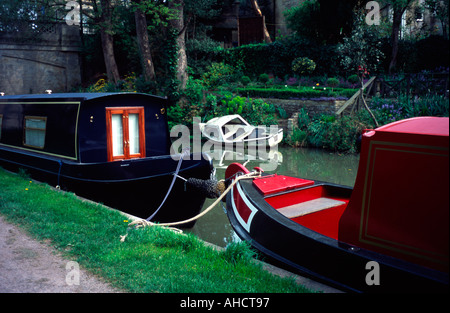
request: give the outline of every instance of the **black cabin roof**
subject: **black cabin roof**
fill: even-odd
[[[108,93],[63,93],[41,94],[34,94],[14,95],[10,95],[0,96],[0,100],[28,100],[59,99],[78,99],[89,100],[97,98],[112,96],[119,95],[138,95],[145,96],[162,99],[166,99],[165,98],[157,96],[146,94],[141,93],[125,92],[112,92]]]

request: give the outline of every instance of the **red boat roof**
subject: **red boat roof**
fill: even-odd
[[[418,117],[399,121],[377,128],[376,131],[403,133],[418,134],[438,136],[449,136],[449,118],[445,117]]]

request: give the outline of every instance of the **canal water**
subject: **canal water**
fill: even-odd
[[[269,154],[269,160],[260,160],[251,155],[244,155],[233,153],[224,153],[220,155],[215,155],[214,160],[214,164],[216,168],[216,176],[218,180],[223,179],[226,167],[230,164],[234,162],[244,163],[246,160],[250,159],[246,166],[249,170],[256,166],[263,168],[266,173],[274,173],[304,178],[314,180],[320,180],[348,186],[353,186],[355,181],[358,167],[359,155],[354,154],[346,155],[328,152],[320,149],[298,148],[279,146],[277,151]],[[237,238],[230,224],[224,209],[225,202],[218,204],[208,213],[199,219],[193,228],[185,231],[196,234],[200,238],[205,241],[223,247]],[[211,199],[207,199],[203,208],[204,210],[215,201]]]

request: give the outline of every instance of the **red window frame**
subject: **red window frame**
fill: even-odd
[[[106,108],[106,118],[107,150],[107,158],[108,162],[136,158],[145,158],[145,128],[144,107],[113,107],[111,108]],[[118,114],[122,115],[123,123],[122,121],[123,139],[123,155],[113,155],[112,116],[113,114]],[[129,114],[138,114],[139,132],[139,153],[132,154],[130,153],[129,136]]]

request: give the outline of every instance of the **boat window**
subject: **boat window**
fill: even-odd
[[[42,149],[44,148],[45,140],[46,127],[47,117],[25,116],[24,125],[24,145],[36,148]]]
[[[121,107],[119,108],[106,108],[107,130],[108,161],[120,160],[134,158],[140,158],[145,157],[145,137],[144,114],[144,107]]]
[[[140,152],[139,141],[139,114],[134,113],[130,113],[132,114],[129,114],[128,122],[129,132],[129,146],[130,154],[137,154]]]
[[[237,118],[234,118],[227,123],[227,124],[240,125],[245,125],[245,124],[241,119]]]
[[[120,156],[124,154],[123,151],[123,115],[121,114],[112,114],[111,120],[112,126],[112,140],[113,152],[113,156]]]

